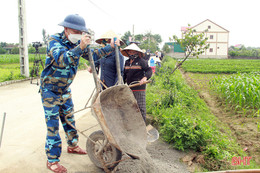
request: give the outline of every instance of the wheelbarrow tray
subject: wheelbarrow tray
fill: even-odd
[[[132,91],[128,85],[121,84],[121,85],[112,86],[101,92],[98,96],[92,107],[99,123],[102,129],[110,144],[114,146],[118,149],[132,156],[137,157],[139,153],[134,149],[136,145],[144,149],[146,148],[147,144],[147,135],[146,126],[135,98]]]

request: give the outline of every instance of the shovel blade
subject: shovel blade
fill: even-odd
[[[159,134],[158,130],[151,125],[150,124],[146,126],[147,134],[147,141],[150,142],[154,142],[159,139]]]

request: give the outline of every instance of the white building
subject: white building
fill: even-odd
[[[228,53],[229,35],[229,31],[208,19],[190,28],[197,30],[196,31],[195,33],[200,33],[206,31],[204,30],[208,30],[205,34],[206,37],[208,38],[207,43],[209,43],[210,44],[209,49],[206,50],[205,53],[199,56],[201,58],[228,58]],[[182,27],[182,32],[185,32],[186,27]]]

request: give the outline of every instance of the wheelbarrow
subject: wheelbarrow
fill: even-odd
[[[147,143],[148,143],[147,139],[157,140],[159,136],[159,132],[150,126],[147,129],[136,100],[130,87],[140,84],[135,84],[131,86],[124,84],[120,72],[118,47],[115,48],[116,54],[116,63],[117,67],[118,81],[116,85],[111,87],[107,87],[103,84],[107,88],[103,91],[101,87],[102,81],[98,77],[95,70],[92,71],[97,92],[92,96],[91,106],[86,108],[91,108],[92,113],[96,118],[102,130],[96,131],[89,136],[83,135],[87,137],[86,147],[90,160],[98,167],[104,169],[105,172],[111,172],[118,164],[121,160],[123,154],[128,155],[127,159],[139,159],[139,153],[135,151],[136,146],[146,149]],[[89,56],[89,60],[92,70],[95,68],[91,51],[88,47]],[[152,138],[149,138],[149,130],[156,133]],[[145,83],[151,82],[149,81]]]

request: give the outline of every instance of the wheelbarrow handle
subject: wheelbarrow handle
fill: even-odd
[[[101,88],[100,84],[98,80],[98,76],[96,71],[95,68],[93,57],[92,52],[89,46],[87,47],[89,59],[90,65],[92,69],[92,73],[94,78],[94,80],[96,87],[97,92],[100,92]]]
[[[140,84],[141,83],[137,83],[135,84],[129,85],[130,89],[132,87],[140,86]],[[141,85],[148,84],[146,83],[151,83],[152,81],[153,80],[148,80],[146,81],[142,84]]]

